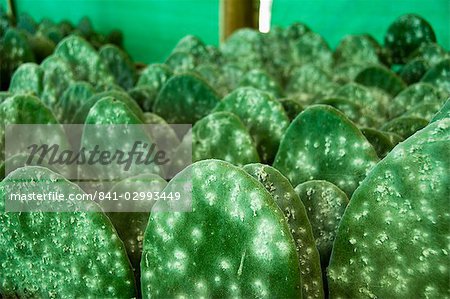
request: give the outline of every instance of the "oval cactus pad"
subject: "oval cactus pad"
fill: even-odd
[[[278,170],[268,165],[255,163],[246,165],[243,169],[259,181],[272,196],[275,202],[283,212],[292,234],[296,243],[299,260],[302,279],[303,291],[303,298],[324,298],[323,284],[322,281],[319,256],[314,238],[312,229],[304,206],[288,179],[281,174]]]
[[[194,124],[196,121],[205,116],[214,108],[219,101],[218,95],[204,80],[197,76],[192,74],[182,74],[171,77],[162,88],[157,98],[153,108],[154,112],[164,118],[168,123],[189,124]]]
[[[297,116],[286,131],[275,159],[274,166],[287,176],[294,185],[316,179],[326,180],[335,184],[350,196],[364,178],[369,170],[378,162],[376,152],[357,127],[340,112],[330,106],[316,105],[308,108]]]
[[[259,161],[259,157],[252,139],[246,128],[239,118],[231,113],[227,112],[217,112],[211,114],[197,122],[192,129],[192,160],[196,161],[213,158],[223,160],[238,166],[242,166],[246,164]]]
[[[164,192],[177,191],[188,180],[192,179],[192,212],[185,213],[173,212],[152,212],[149,221],[144,240],[144,248],[141,266],[141,283],[143,298],[201,297],[210,298],[240,297],[247,298],[301,298],[301,278],[295,244],[283,214],[270,195],[260,183],[241,169],[226,162],[215,160],[206,160],[195,163],[177,175],[167,186]]]
[[[400,144],[384,159],[376,166],[355,192],[341,222],[334,245],[328,273],[331,298],[450,298],[448,261],[450,216],[449,205],[449,177],[450,161],[448,157],[450,142],[450,120],[446,119],[431,124]]]
[[[316,244],[319,251],[323,270],[325,270],[328,264],[333,244],[340,221],[343,215],[349,200],[345,193],[332,183],[321,180],[313,180],[301,184],[296,187],[295,191],[303,202],[306,209],[307,214],[312,226]]]
[[[0,259],[1,263],[0,290],[0,298],[69,298],[82,297],[127,298],[135,296],[135,288],[132,270],[123,245],[108,218],[101,212],[30,212],[26,213],[14,212],[0,212]],[[79,187],[47,169],[40,167],[27,167],[16,170],[0,183],[0,211],[4,211],[6,195],[12,193],[20,193],[27,194],[32,191],[41,193],[56,192],[63,194],[78,194],[83,192]]]
[[[289,119],[280,102],[273,99],[268,93],[249,87],[245,87],[237,89],[225,97],[217,106],[214,111],[227,111],[236,114],[246,126],[253,138],[257,146],[258,151],[262,161],[271,162],[278,148],[281,138],[289,123]]]

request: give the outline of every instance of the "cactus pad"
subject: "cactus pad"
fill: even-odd
[[[450,58],[448,58],[443,60],[433,67],[428,70],[425,74],[421,81],[433,84],[443,95],[448,96],[450,93]]]
[[[252,139],[246,128],[239,118],[233,114],[228,112],[217,112],[209,115],[197,122],[192,129],[192,160],[196,161],[214,158],[226,161],[235,165],[240,166],[259,161],[259,157]]]
[[[336,64],[349,63],[374,64],[379,63],[379,57],[381,50],[380,45],[371,36],[367,35],[348,35],[341,40],[335,51],[334,56],[335,62]]]
[[[379,161],[376,152],[357,127],[340,112],[332,107],[323,105],[315,105],[308,108],[297,116],[286,131],[277,154],[273,165],[285,175],[295,185],[311,180],[326,180],[336,185],[350,196],[373,166]]]
[[[283,176],[280,172],[271,166],[256,163],[246,165],[243,169],[259,181],[272,196],[275,202],[283,212],[292,234],[296,243],[300,266],[303,289],[303,298],[324,298],[322,279],[321,274],[319,253],[317,250],[311,226],[304,205],[287,178]]]
[[[307,215],[310,220],[317,247],[320,254],[321,263],[323,271],[328,267],[329,260],[339,224],[349,201],[345,193],[335,185],[329,182],[321,180],[312,180],[298,185],[295,190],[305,207]]]
[[[395,96],[407,86],[404,81],[396,74],[390,70],[385,67],[379,66],[370,66],[362,70],[356,77],[354,81],[365,86],[378,88],[383,90],[390,94],[391,96]]]
[[[123,245],[108,218],[101,212],[58,212],[54,213],[40,212],[21,213],[17,212],[4,213],[0,211],[0,258],[2,262],[2,274],[0,280],[0,296],[5,298],[22,297],[56,297],[61,298],[88,297],[129,298],[135,296],[135,287],[132,271]],[[6,194],[19,192],[25,194],[32,191],[41,193],[56,192],[67,195],[84,193],[80,188],[47,169],[39,167],[28,167],[16,170],[0,183],[0,210],[4,212]]]
[[[400,144],[374,168],[354,194],[341,222],[334,245],[328,273],[331,298],[450,298],[448,284],[449,271],[448,264],[448,246],[450,221],[449,214],[449,191],[448,187],[450,166],[448,156],[450,129],[450,120],[446,119],[431,124]]]
[[[389,27],[385,36],[385,45],[392,53],[394,63],[404,63],[411,54],[422,45],[427,43],[436,42],[435,34],[430,24],[425,19],[413,14],[406,14],[396,19]]]
[[[94,48],[85,40],[81,37],[72,35],[62,40],[58,45],[54,53],[67,61],[73,68],[75,77],[79,80],[84,80],[94,85],[102,83],[114,83],[114,78],[108,69],[106,64],[102,61]]]
[[[136,73],[135,67],[130,57],[121,49],[114,45],[109,44],[104,46],[99,50],[98,54],[100,58],[106,65],[110,73],[114,76],[116,85],[117,84],[126,90],[127,90],[133,87],[137,76]]]
[[[413,117],[401,116],[390,121],[386,123],[380,128],[382,131],[391,132],[397,134],[405,139],[412,135],[417,131],[423,128],[428,124],[427,120],[421,118]]]
[[[154,112],[164,118],[168,123],[189,124],[193,124],[200,119],[210,113],[219,101],[217,93],[202,79],[196,75],[190,74],[182,74],[171,77],[162,88],[157,98],[153,108]]]
[[[245,125],[253,138],[256,144],[259,155],[262,161],[270,163],[273,159],[278,148],[281,138],[289,124],[289,120],[281,104],[272,98],[269,94],[250,87],[246,87],[237,89],[225,97],[217,106],[214,110],[215,112],[222,111],[226,111],[231,112],[238,116]]]
[[[437,113],[435,114],[430,122],[434,122],[442,119],[449,118],[450,118],[450,99],[447,99],[447,101],[445,103]]]
[[[16,94],[32,94],[39,97],[42,92],[43,86],[42,87],[43,72],[40,66],[34,63],[26,63],[21,65],[13,74],[9,88],[9,92]]]
[[[141,265],[141,284],[143,297],[234,297],[255,298],[279,296],[285,298],[301,298],[301,280],[295,244],[282,212],[261,184],[241,169],[223,161],[213,160],[206,160],[194,164],[177,175],[165,188],[163,192],[179,192],[182,185],[192,179],[192,212],[187,213],[173,212],[152,212],[145,234],[143,255]]]

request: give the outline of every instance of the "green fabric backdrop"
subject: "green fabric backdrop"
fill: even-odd
[[[96,29],[102,32],[106,32],[114,28],[121,28],[125,37],[125,47],[136,61],[147,62],[162,61],[180,38],[189,33],[197,35],[207,43],[218,44],[219,36],[219,0],[16,0],[18,11],[27,11],[37,19],[48,17],[57,21],[66,18],[76,23],[82,16],[89,15]],[[448,49],[450,48],[450,0],[273,0],[272,24],[286,26],[295,21],[302,21],[324,36],[333,48],[341,38],[347,33],[371,33],[381,42],[388,25],[397,17],[405,13],[417,13],[429,20],[435,29],[439,42]]]

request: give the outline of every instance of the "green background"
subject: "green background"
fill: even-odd
[[[125,47],[136,61],[145,62],[163,61],[180,38],[187,34],[195,34],[207,43],[217,45],[219,40],[219,0],[16,0],[18,12],[25,11],[37,19],[48,17],[56,21],[68,19],[75,23],[85,14],[90,17],[96,30],[107,33],[110,29],[121,28],[125,37]],[[341,38],[346,34],[355,33],[370,33],[381,42],[388,26],[397,17],[405,13],[418,13],[427,19],[435,29],[439,43],[449,50],[450,46],[450,0],[286,0],[273,0],[272,23],[277,25],[286,26],[295,21],[301,21],[307,24],[315,31],[323,35],[332,47],[336,46]]]

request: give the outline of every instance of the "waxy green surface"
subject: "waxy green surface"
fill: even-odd
[[[137,126],[133,127],[119,126],[115,127],[112,125],[142,125],[143,123],[139,117],[135,115],[131,109],[123,102],[112,97],[104,97],[95,104],[90,110],[85,122],[88,125],[110,125],[109,130],[102,129],[102,135],[97,134],[97,129],[91,126],[84,128],[81,144],[91,150],[93,145],[98,145],[101,151],[107,150],[114,154],[118,150],[127,151],[131,151],[134,143],[139,141],[143,144],[146,143],[150,146],[153,143],[149,133],[142,127]],[[123,165],[115,163],[110,163],[107,167],[89,168],[89,176],[97,179],[101,181],[124,179],[127,177],[142,174],[160,174],[160,167],[154,163],[148,165],[142,164],[132,163],[128,171],[123,171]],[[141,147],[140,150],[146,152]]]
[[[110,73],[114,76],[115,82],[117,84],[126,90],[127,90],[133,87],[137,76],[135,67],[130,57],[122,50],[114,45],[108,44],[102,47],[101,47],[98,53],[100,59],[107,67]]]
[[[318,34],[314,32],[305,32],[296,42],[291,43],[290,47],[292,63],[299,66],[307,64],[312,64],[324,69],[330,68],[333,61],[332,52],[329,46],[325,40]]]
[[[297,116],[290,125],[283,137],[273,165],[295,185],[311,180],[326,180],[336,185],[350,196],[374,165],[379,161],[374,149],[355,125],[339,111],[329,106],[321,105],[315,105],[309,107]]]
[[[383,131],[394,133],[400,136],[405,139],[414,134],[414,133],[428,125],[428,120],[416,117],[405,116],[401,116],[390,121],[384,124],[380,129]]]
[[[34,63],[24,63],[15,71],[11,79],[9,88],[9,92],[16,94],[31,94],[39,97],[42,92],[43,88],[42,83],[43,76],[43,72],[40,66]]]
[[[231,113],[227,112],[215,112],[198,121],[192,128],[192,162],[208,159],[216,159],[223,160],[238,166],[242,166],[249,163],[258,162],[260,160],[252,138],[244,125],[238,117]]]
[[[176,75],[170,78],[162,88],[153,107],[153,111],[165,119],[168,123],[189,124],[193,124],[200,119],[210,113],[220,100],[217,93],[200,77],[191,73]]]
[[[381,48],[374,38],[369,35],[365,34],[359,35],[349,35],[345,37],[341,40],[334,53],[334,61],[336,64],[351,63],[372,64],[376,64],[380,61],[379,57],[381,54]]]
[[[258,181],[239,168],[223,161],[213,160],[205,160],[194,164],[176,176],[163,191],[168,192],[180,191],[183,186],[192,192],[192,212],[187,213],[152,211],[144,239],[144,249],[141,264],[141,284],[143,297],[198,297],[271,298],[276,297],[289,298],[302,298],[302,285],[295,243],[282,213],[271,196]],[[184,203],[173,203],[180,206]]]
[[[335,89],[336,85],[332,80],[331,76],[321,68],[312,64],[307,64],[301,67],[297,68],[293,70],[287,83],[286,89],[286,93],[291,94],[300,93],[298,92],[314,95],[327,95]]]
[[[421,104],[430,104],[441,103],[443,102],[440,98],[439,92],[430,84],[421,82],[409,86],[397,95],[390,103],[389,108],[389,112],[390,118],[394,118],[408,112],[413,108]]]
[[[83,80],[95,85],[105,83],[114,83],[114,78],[108,69],[107,65],[102,61],[94,48],[85,40],[79,36],[72,35],[65,38],[60,42],[55,50],[55,54],[63,58],[72,66],[75,77],[79,80]]]
[[[94,88],[90,84],[86,82],[80,81],[72,84],[64,91],[60,99],[55,105],[54,110],[55,114],[58,119],[60,123],[69,124],[78,123],[82,123],[85,121],[76,119],[78,113],[86,103],[95,93]]]
[[[233,113],[238,116],[247,128],[256,144],[259,155],[262,161],[270,163],[273,159],[275,155],[284,132],[289,124],[289,119],[280,103],[272,98],[268,93],[249,87],[245,87],[237,89],[225,97],[215,108],[214,112],[224,111]]]
[[[0,237],[0,259],[2,267],[0,279],[0,295],[4,298],[64,298],[87,297],[118,298],[130,298],[135,296],[135,286],[132,270],[123,244],[120,240],[109,219],[101,212],[30,212],[26,213],[12,212],[4,213],[6,196],[11,193],[27,193],[31,190],[42,193],[57,192],[67,195],[84,193],[79,187],[47,169],[39,167],[29,167],[16,170],[0,183]]]
[[[322,276],[320,266],[320,259],[310,222],[304,205],[287,178],[274,168],[268,165],[256,163],[245,165],[243,169],[259,181],[272,196],[275,202],[284,214],[287,224],[288,224],[296,244],[299,261],[302,280],[302,286],[303,298],[324,298],[324,291],[322,281]]]
[[[136,202],[133,206],[133,212],[121,212],[121,207],[117,207],[117,212],[108,212],[107,215],[116,230],[118,235],[123,242],[135,274],[136,281],[140,280],[140,264],[143,247],[144,234],[150,214],[148,211],[149,205],[145,203],[146,209],[142,211],[139,210],[140,202]],[[149,192],[161,192],[168,183],[159,176],[150,174],[144,174],[125,179],[119,182],[112,187],[110,192],[119,196],[129,194],[133,197],[136,192],[143,192],[146,194]],[[152,201],[151,204],[157,201]]]
[[[389,27],[384,39],[385,45],[391,52],[394,63],[404,63],[411,54],[422,45],[424,44],[436,42],[436,36],[430,24],[426,20],[419,16],[414,14],[407,14],[396,19]]]
[[[448,58],[443,60],[427,71],[421,81],[432,84],[443,94],[441,95],[446,97],[450,95],[450,58]]]
[[[320,254],[321,264],[324,274],[328,265],[331,252],[339,224],[349,201],[347,196],[343,191],[333,184],[329,182],[321,180],[313,180],[301,184],[295,187],[295,191],[303,203],[308,217],[310,221],[315,240],[316,245]]]
[[[440,110],[434,115],[430,122],[433,122],[447,118],[450,118],[450,99],[447,99],[447,100]]]
[[[51,55],[44,60],[41,64],[41,67],[43,71],[43,77],[42,79],[43,89],[42,93],[40,97],[42,102],[52,109],[54,109],[57,104],[60,100],[65,90],[75,83],[75,78],[76,76],[71,66],[67,61],[60,57],[56,55]]]
[[[267,92],[277,99],[282,96],[282,91],[281,87],[277,81],[264,71],[259,69],[253,69],[246,73],[241,80],[239,84],[240,87],[253,87],[260,90]]]
[[[390,132],[385,132],[371,128],[361,128],[361,131],[363,134],[373,147],[377,153],[378,157],[381,159],[385,157],[394,147],[397,143],[393,140]]]
[[[191,54],[187,52],[174,52],[165,60],[165,64],[176,74],[187,72],[192,70],[196,67],[197,63],[195,57]]]
[[[395,96],[404,89],[406,88],[406,85],[400,77],[389,69],[385,67],[381,66],[369,66],[360,72],[355,78],[355,82],[363,85],[369,87],[373,87],[378,88],[383,90],[392,96]]]
[[[398,145],[393,151],[374,168],[356,191],[351,199],[340,225],[333,249],[328,275],[331,298],[450,298],[448,283],[449,272],[448,256],[450,217],[448,201],[449,197],[449,170],[450,166],[448,155],[450,143],[450,119],[440,120],[436,121]]]
[[[410,85],[420,81],[420,80],[429,68],[429,65],[424,59],[420,58],[417,58],[410,60],[407,64],[403,66],[399,74],[402,79],[406,84]]]

